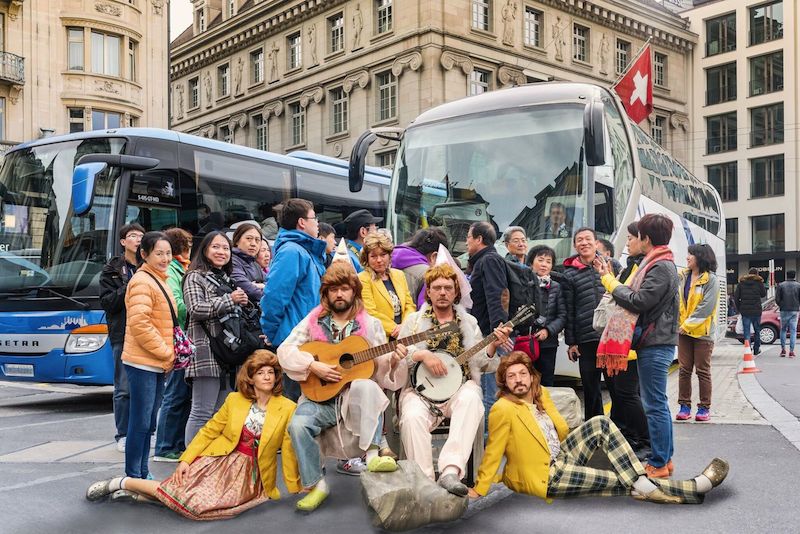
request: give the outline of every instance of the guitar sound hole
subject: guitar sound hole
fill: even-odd
[[[355,364],[353,356],[350,354],[343,354],[340,358],[339,365],[344,369],[348,370],[353,368]]]

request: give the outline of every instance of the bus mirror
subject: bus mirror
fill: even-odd
[[[586,161],[587,165],[593,167],[604,165],[606,152],[604,129],[604,103],[594,100],[587,104],[584,110],[583,122],[584,130],[584,142]]]
[[[72,192],[73,214],[76,216],[83,216],[91,209],[93,202],[95,186],[96,176],[107,168],[106,163],[97,162],[92,163],[85,163],[77,165],[73,172]]]
[[[80,165],[88,163],[103,163],[110,166],[133,170],[147,170],[158,166],[160,162],[158,159],[148,157],[117,154],[89,154],[82,156],[76,164]]]
[[[365,160],[367,152],[370,146],[378,137],[370,129],[362,134],[356,141],[351,152],[349,163],[349,188],[351,192],[358,192],[362,189],[364,176]]]

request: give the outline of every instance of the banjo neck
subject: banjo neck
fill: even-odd
[[[456,362],[460,365],[464,364],[473,356],[485,348],[497,339],[496,335],[493,333],[486,337],[479,343],[463,352],[456,358]],[[513,318],[502,325],[503,328],[515,328],[518,324],[522,323],[530,318],[535,310],[532,306],[526,306],[521,308]]]

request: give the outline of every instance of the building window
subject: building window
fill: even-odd
[[[189,105],[189,109],[193,109],[199,107],[200,103],[200,98],[199,77],[195,77],[188,80]]]
[[[718,191],[723,202],[738,201],[738,188],[737,161],[720,164],[707,166],[707,172],[708,182]]]
[[[490,72],[478,69],[474,69],[470,74],[469,87],[469,96],[482,94],[490,90],[490,78],[491,74]]]
[[[290,126],[290,133],[291,145],[294,146],[302,145],[304,143],[305,135],[305,109],[298,103],[289,104]]]
[[[6,140],[5,127],[5,122],[6,100],[4,97],[0,97],[0,140]]]
[[[328,18],[327,22],[329,38],[328,49],[329,53],[338,52],[344,50],[344,17],[343,13],[340,13]]]
[[[726,64],[707,69],[706,72],[706,85],[707,89],[706,94],[706,104],[709,105],[735,100],[737,96],[736,85],[736,62]]]
[[[378,97],[378,122],[396,117],[397,111],[397,79],[391,71],[386,71],[377,75]]]
[[[726,237],[725,249],[726,253],[734,254],[738,254],[738,239],[739,235],[738,228],[738,218],[725,219]]]
[[[228,63],[221,65],[217,68],[217,90],[218,88],[217,96],[220,97],[228,96],[230,91],[230,67]]]
[[[750,8],[749,11],[750,33],[750,44],[753,45],[779,39],[783,37],[783,2],[781,1],[773,2]]]
[[[491,25],[490,14],[491,0],[472,0],[472,28],[485,31],[490,31]]]
[[[302,41],[300,31],[287,37],[287,69],[292,70],[300,67],[302,63]]]
[[[68,28],[68,58],[69,64],[67,69],[84,71],[84,30],[81,28]]]
[[[750,161],[751,165],[751,198],[760,198],[778,196],[784,195],[784,154],[762,158],[753,159]]]
[[[203,8],[196,10],[197,27],[199,32],[202,32],[206,30],[205,12]]]
[[[120,36],[105,34],[93,30],[91,35],[92,43],[92,72],[112,76],[120,76],[121,40]]]
[[[711,56],[730,51],[735,50],[736,46],[736,15],[735,12],[706,21],[706,55]]]
[[[331,107],[331,134],[339,134],[348,130],[348,95],[341,87],[333,89],[330,93]]]
[[[266,151],[268,148],[268,122],[263,115],[259,114],[259,115],[254,116],[253,120],[255,133],[255,149]]]
[[[379,34],[391,31],[393,27],[392,0],[376,0],[376,14],[377,20],[376,25],[377,33]]]
[[[542,12],[536,10],[526,5],[524,15],[524,44],[535,47],[541,47],[541,36],[542,20],[543,16]]]
[[[616,44],[616,72],[619,74],[623,73],[627,67],[630,59],[631,47],[631,43],[617,39]]]
[[[666,87],[667,75],[667,66],[668,58],[666,54],[654,52],[653,63],[654,77],[653,82],[655,86]]]
[[[251,84],[256,84],[264,81],[264,53],[263,48],[260,48],[250,53],[250,80]]]
[[[92,110],[92,130],[112,129],[121,127],[122,117],[120,113],[103,111],[101,110]]]
[[[129,39],[128,44],[128,79],[132,81],[136,81],[137,77],[137,64],[136,59],[138,44],[134,41]]]
[[[663,147],[664,146],[664,131],[666,122],[666,118],[663,116],[656,115],[651,128],[651,136],[654,141],[659,145]]]
[[[84,124],[84,108],[68,108],[69,126],[69,133],[73,133],[82,132],[85,130]]]
[[[770,54],[750,58],[750,95],[755,96],[777,91],[783,90],[784,79],[783,68],[783,51],[778,51]]]
[[[229,18],[233,17],[236,13],[236,0],[225,0],[226,6],[226,14],[227,18]]]
[[[393,169],[396,158],[396,151],[390,151],[386,152],[383,152],[376,154],[376,166],[384,168]]]
[[[573,59],[577,61],[588,62],[589,40],[590,32],[589,28],[575,24],[573,28]]]
[[[784,106],[782,102],[770,105],[751,109],[751,145],[752,147],[781,143],[784,141]]]
[[[233,144],[233,130],[228,126],[226,125],[219,128],[219,138],[224,142]]]
[[[732,112],[706,118],[707,125],[707,153],[710,154],[732,150],[736,150],[737,146],[737,119],[736,112]]]
[[[783,252],[785,249],[785,229],[784,214],[767,215],[751,217],[752,229],[752,253],[767,252]]]

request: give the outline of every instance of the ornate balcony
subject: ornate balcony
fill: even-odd
[[[24,85],[25,81],[24,62],[24,58],[15,54],[8,52],[0,52],[0,83],[4,82],[13,84],[14,85]]]

